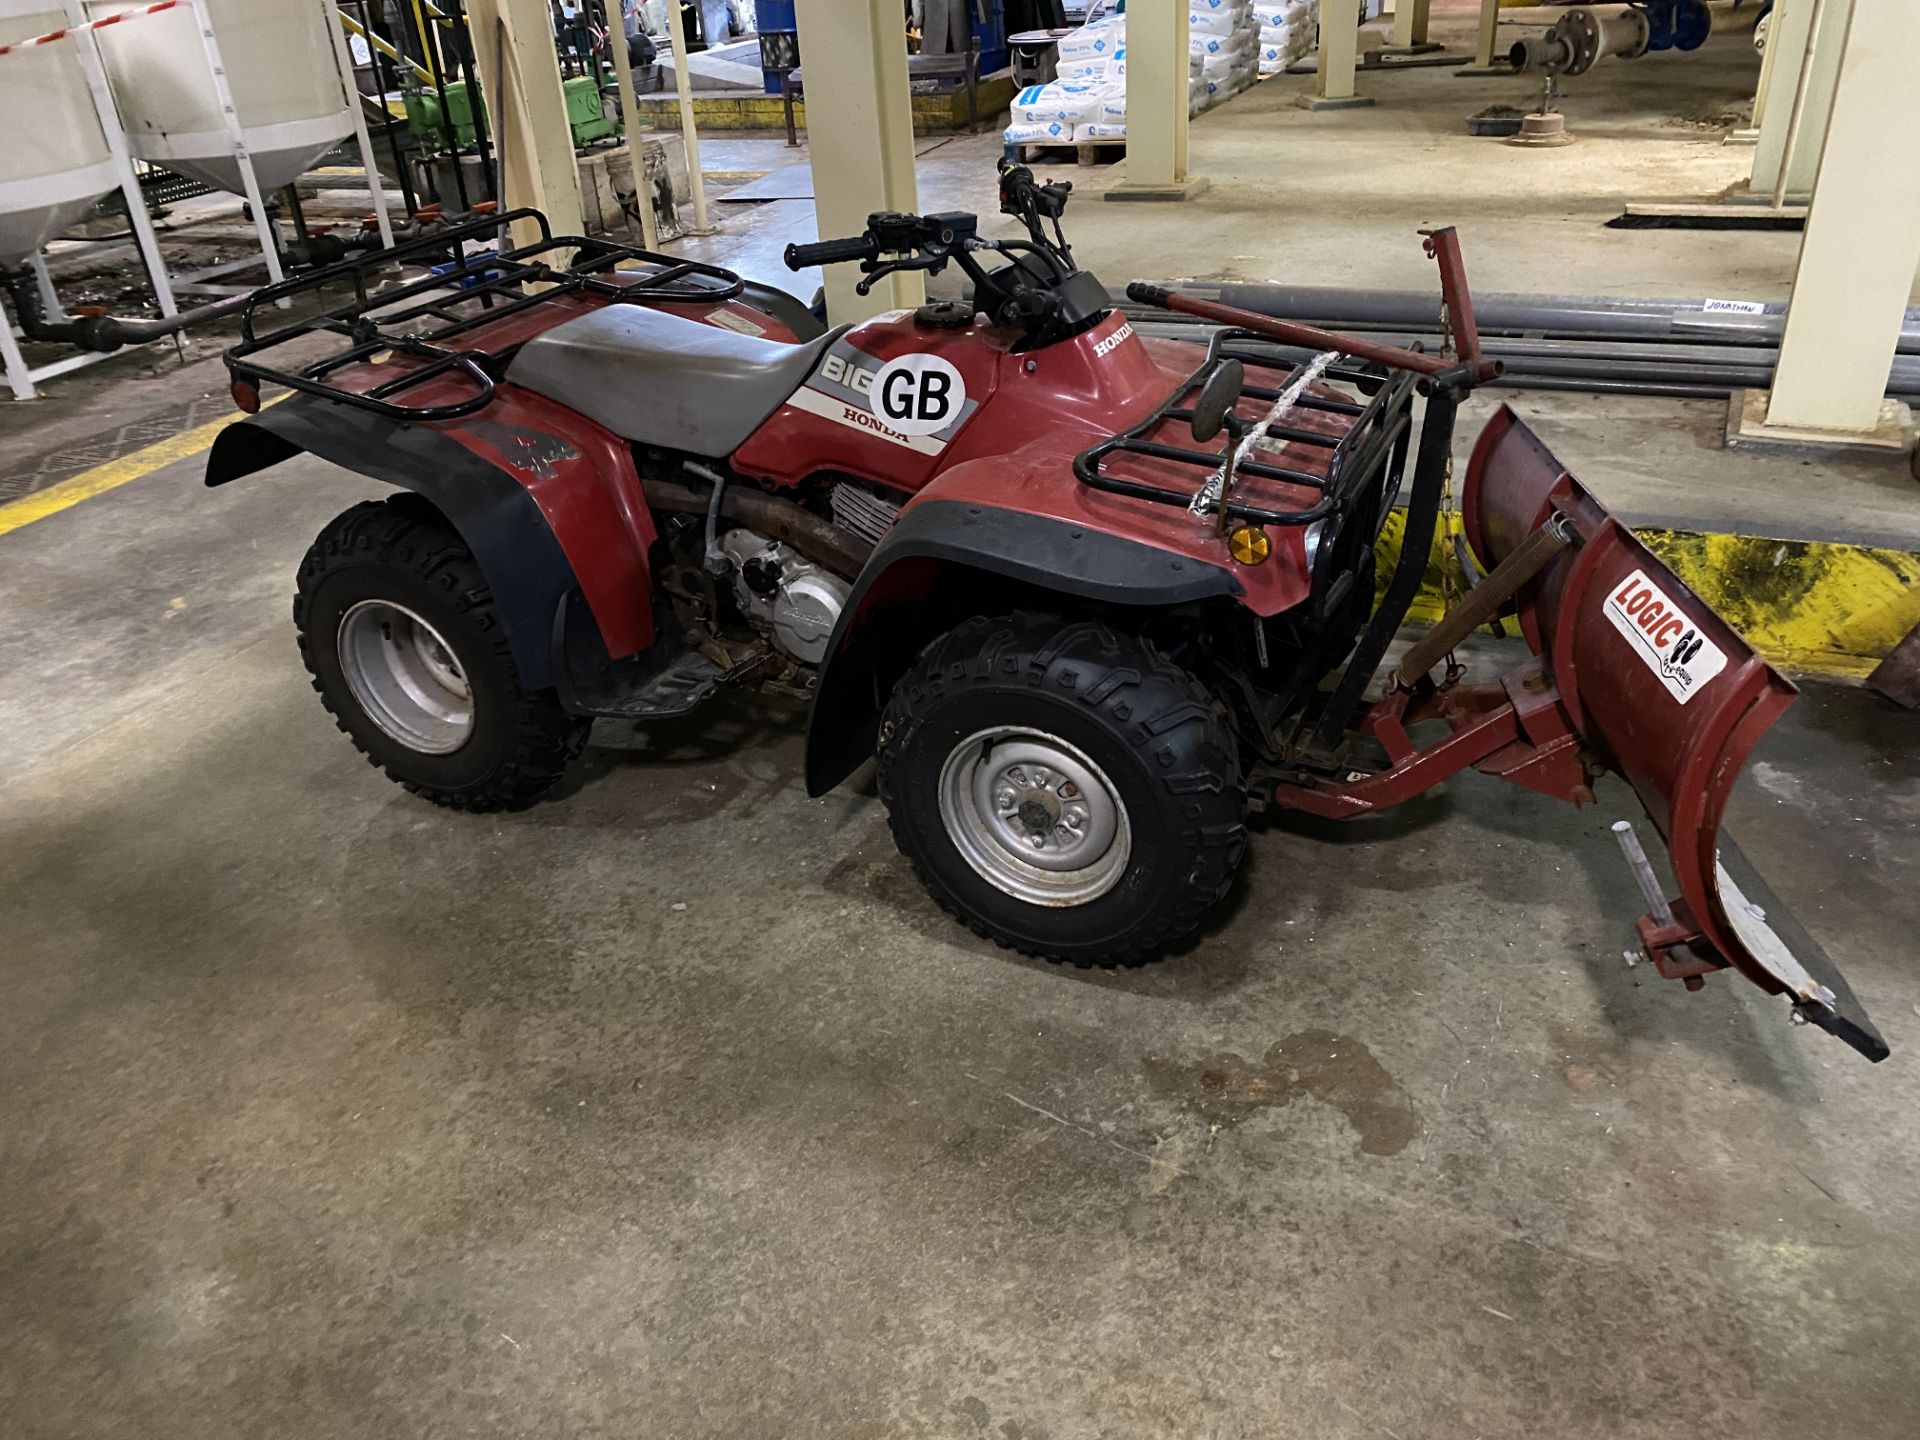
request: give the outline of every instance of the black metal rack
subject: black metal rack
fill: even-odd
[[[1412,372],[1364,369],[1344,357],[1323,371],[1324,378],[1353,384],[1371,396],[1365,403],[1303,393],[1293,402],[1295,407],[1347,416],[1351,422],[1341,436],[1277,422],[1265,426],[1266,435],[1331,451],[1325,475],[1247,457],[1233,467],[1235,478],[1258,477],[1321,492],[1317,501],[1297,509],[1281,510],[1224,497],[1226,516],[1261,524],[1307,526],[1340,510],[1382,475],[1410,428],[1411,399],[1417,378]],[[1074,471],[1080,482],[1106,492],[1190,509],[1199,490],[1183,491],[1112,473],[1105,463],[1116,455],[1133,455],[1198,467],[1202,484],[1221,469],[1225,452],[1197,449],[1149,438],[1165,423],[1191,420],[1193,410],[1181,402],[1200,391],[1222,362],[1238,359],[1245,365],[1273,366],[1271,344],[1252,331],[1228,328],[1213,334],[1203,363],[1157,409],[1138,424],[1075,456]],[[1281,386],[1244,385],[1240,396],[1273,403],[1307,371],[1309,362],[1296,365]]]
[[[553,235],[547,218],[538,210],[522,209],[446,227],[414,240],[257,290],[240,314],[243,340],[225,354],[234,381],[271,382],[391,418],[414,421],[447,420],[475,412],[491,402],[496,384],[485,363],[499,358],[486,350],[448,346],[448,340],[568,294],[586,293],[614,302],[718,302],[741,295],[744,282],[732,271],[601,239]],[[285,301],[343,282],[352,283],[354,301],[262,332],[257,323]],[[362,392],[328,382],[343,369],[389,353],[413,357],[424,362]],[[293,368],[268,361],[266,354],[315,333],[341,336],[347,347]],[[517,221],[537,222],[541,239],[527,246],[469,255],[463,247],[469,241],[498,239]],[[393,397],[446,375],[466,383],[460,397],[431,404],[401,404]],[[369,286],[372,275],[395,264],[427,264],[428,274],[382,290]],[[623,271],[619,283],[605,277],[627,261],[654,267],[650,272]]]

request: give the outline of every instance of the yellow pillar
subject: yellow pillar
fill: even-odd
[[[576,163],[548,7],[544,0],[470,0],[468,14],[487,114],[504,161],[503,208],[533,207],[545,212],[555,234],[581,234],[584,224]],[[524,222],[513,228],[514,244],[528,244],[537,238],[537,228]]]
[[[1750,186],[1755,193],[1773,194],[1785,180],[1784,196],[1804,197],[1813,187],[1855,0],[1780,0],[1770,22],[1769,47],[1780,47],[1769,74],[1769,91],[1762,105]]]
[[[1474,67],[1483,70],[1493,65],[1496,58],[1494,52],[1498,32],[1500,0],[1482,0],[1477,30]]]
[[[1768,42],[1762,52],[1762,64],[1756,83],[1749,128],[1734,132],[1728,139],[1757,142],[1758,131],[1763,122],[1766,106],[1780,48],[1778,43],[1779,33],[1775,26],[1781,6],[1776,2],[1774,16],[1768,23]],[[1793,0],[1785,0],[1790,5]]]
[[[1319,35],[1314,94],[1299,96],[1297,103],[1307,109],[1338,109],[1373,105],[1373,98],[1357,96],[1355,89],[1355,70],[1358,41],[1359,7],[1355,0],[1323,0],[1319,14]],[[1134,61],[1130,51],[1128,58],[1130,78]]]
[[[641,226],[644,248],[656,251],[659,245],[658,225],[645,175],[644,147],[630,62],[618,0],[611,0],[606,8],[610,22],[615,28],[609,39],[609,47],[613,53],[623,141],[628,154],[635,194],[635,204]]]
[[[712,233],[705,193],[693,99],[693,78],[685,45],[685,31],[680,19],[677,0],[669,0],[667,28],[682,126],[683,145],[695,218],[694,233],[704,235]]]
[[[1125,179],[1106,193],[1107,200],[1184,200],[1207,188],[1205,179],[1188,174],[1189,108],[1188,10],[1175,0],[1132,0],[1126,13],[1127,147]]]
[[[1396,0],[1391,35],[1392,46],[1397,50],[1410,51],[1439,48],[1428,41],[1430,0]]]
[[[1841,48],[1844,52],[1797,264],[1766,421],[1768,429],[1788,427],[1862,438],[1887,428],[1884,388],[1920,259],[1920,169],[1903,162],[1896,139],[1920,133],[1920,90],[1912,79],[1920,67],[1920,7],[1907,0],[1857,0]]]
[[[911,103],[907,75],[904,10],[898,0],[798,0],[796,17],[803,72],[805,115],[818,230],[822,240],[859,236],[870,213],[885,210],[912,212],[917,209]],[[837,323],[858,320],[892,309],[918,306],[925,299],[924,281],[919,274],[896,275],[878,284],[866,298],[854,293],[860,277],[857,265],[843,264],[823,268],[829,316]]]

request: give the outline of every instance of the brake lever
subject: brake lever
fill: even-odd
[[[863,264],[864,278],[855,284],[856,294],[863,297],[869,294],[874,285],[890,274],[908,271],[923,271],[936,274],[943,268],[949,257],[943,253],[937,256],[916,256],[909,259],[881,262],[872,262],[873,268],[867,269]]]

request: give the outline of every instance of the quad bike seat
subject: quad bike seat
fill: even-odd
[[[791,344],[753,337],[641,305],[613,304],[563,323],[525,343],[507,369],[506,380],[568,406],[629,441],[711,457],[729,455],[802,384],[824,352],[848,327],[842,326],[803,343]]]

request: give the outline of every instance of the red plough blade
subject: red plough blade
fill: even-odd
[[[1733,784],[1756,742],[1794,700],[1797,691],[1573,479],[1510,409],[1503,406],[1478,438],[1461,502],[1468,539],[1484,566],[1493,566],[1557,513],[1576,537],[1518,596],[1518,621],[1530,647],[1547,662],[1562,704],[1588,751],[1630,783],[1667,846],[1681,894],[1665,917],[1656,904],[1638,926],[1643,949],[1661,973],[1698,987],[1704,973],[1730,966],[1770,993],[1790,995],[1795,1019],[1820,1025],[1875,1061],[1889,1052],[1828,957],[1786,913],[1719,825]]]

